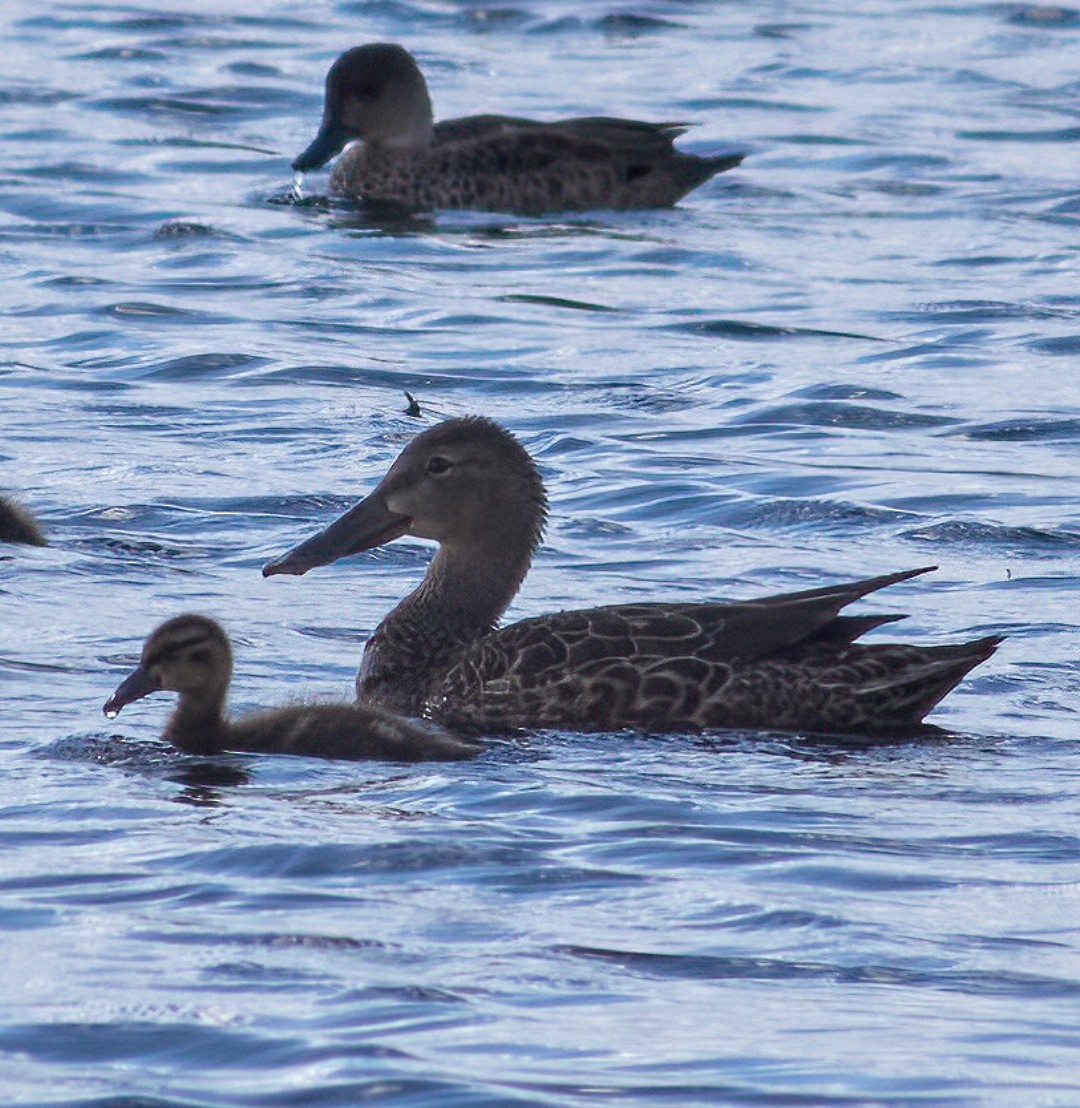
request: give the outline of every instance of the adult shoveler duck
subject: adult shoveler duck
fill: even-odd
[[[523,727],[670,732],[717,728],[892,734],[918,730],[924,716],[976,665],[992,655],[1000,637],[940,646],[856,642],[866,631],[903,617],[892,615],[844,616],[839,612],[861,596],[928,571],[916,569],[839,585],[736,603],[632,603],[548,614],[494,629],[526,574],[546,521],[546,494],[533,460],[512,435],[486,418],[451,419],[421,433],[407,446],[371,494],[325,530],[264,567],[263,575],[298,574],[408,534],[440,543],[422,583],[383,620],[366,646],[357,682],[358,695],[408,714],[425,714],[451,727],[493,731]]]
[[[23,507],[8,497],[0,496],[0,542],[15,543],[38,546],[47,546],[47,541],[41,527],[30,513]]]
[[[339,56],[327,75],[323,120],[315,140],[293,163],[294,170],[307,171],[320,167],[356,140],[337,162],[331,177],[331,190],[365,204],[381,204],[416,212],[447,208],[538,214],[555,211],[668,207],[716,174],[740,164],[743,154],[700,157],[676,151],[672,141],[686,129],[684,125],[598,117],[577,118],[548,123],[496,115],[471,116],[434,123],[428,88],[414,57],[398,44],[375,43],[356,47]]]
[[[139,665],[121,684],[102,709],[112,719],[126,705],[161,689],[179,693],[178,704],[166,727],[163,737],[185,753],[208,755],[226,751],[290,754],[349,760],[374,759],[409,762],[428,760],[458,760],[474,756],[480,748],[456,738],[429,721],[403,718],[376,704],[320,704],[292,705],[255,713],[230,722],[223,711],[233,667],[229,640],[220,625],[205,616],[187,614],[176,617],[159,626],[145,641]]]

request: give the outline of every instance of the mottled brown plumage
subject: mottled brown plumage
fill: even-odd
[[[47,541],[39,524],[25,508],[9,498],[0,496],[0,542],[42,546],[47,545]]]
[[[228,751],[289,754],[351,760],[376,759],[396,761],[455,760],[474,756],[479,748],[459,740],[429,721],[404,718],[375,703],[293,705],[257,712],[232,721],[224,717],[224,705],[232,671],[232,656],[228,638],[218,623],[199,615],[181,615],[162,624],[145,641],[139,666],[121,684],[102,710],[112,718],[127,704],[160,690],[179,692],[178,704],[164,731],[164,737],[183,752],[206,755]]]
[[[700,157],[676,151],[672,141],[686,129],[683,125],[599,117],[577,118],[548,123],[496,115],[471,116],[434,123],[430,98],[422,73],[411,55],[399,45],[378,43],[353,48],[336,59],[327,76],[323,121],[314,142],[292,163],[295,170],[317,169],[357,139],[338,160],[331,177],[331,190],[366,204],[392,205],[412,212],[451,208],[537,214],[554,211],[667,207],[717,173],[740,164],[744,155]]]
[[[540,540],[547,505],[542,482],[529,455],[511,435],[490,420],[451,419],[416,436],[371,495],[327,529],[264,568],[264,574],[298,573],[407,534],[438,540],[440,546],[422,583],[385,618],[367,645],[357,683],[358,694],[409,714],[423,713],[453,727],[494,731],[520,727],[551,727],[584,730],[690,731],[708,728],[745,728],[824,732],[893,733],[916,730],[928,711],[974,666],[994,653],[999,637],[934,647],[854,641],[868,631],[902,616],[843,616],[841,610],[864,595],[925,572],[921,569],[739,603],[665,603],[625,604],[542,615],[495,631],[495,624],[517,590]]]

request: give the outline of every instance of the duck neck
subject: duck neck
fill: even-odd
[[[434,124],[432,105],[425,86],[421,83],[420,87],[403,90],[397,103],[374,120],[369,122],[363,133],[368,156],[399,157],[403,155],[428,151],[432,145]]]
[[[430,690],[469,644],[491,631],[517,592],[532,560],[532,548],[516,552],[501,545],[465,546],[444,542],[434,557],[420,586],[393,609],[368,641],[356,683],[359,698],[377,700],[398,711],[420,715]]]
[[[228,724],[224,716],[224,695],[211,692],[187,692],[181,694],[177,706],[169,720],[164,733],[164,738],[185,753],[204,755],[217,753],[227,748]]]
[[[432,144],[433,130],[431,122],[417,121],[406,130],[389,136],[378,138],[373,137],[366,140],[365,146],[369,157],[392,159],[428,152]]]

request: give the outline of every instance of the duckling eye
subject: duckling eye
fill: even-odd
[[[189,656],[189,660],[197,664],[205,664],[210,662],[210,653],[208,649],[204,648],[200,648],[191,652]]]
[[[450,460],[443,456],[437,455],[429,459],[427,466],[427,473],[434,475],[439,475],[448,472],[452,467]]]

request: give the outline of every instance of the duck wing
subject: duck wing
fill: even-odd
[[[436,126],[431,156],[433,175],[448,192],[446,198],[460,206],[538,214],[550,210],[583,210],[595,207],[627,208],[668,206],[717,173],[734,167],[744,159],[742,154],[700,157],[676,150],[672,140],[686,129],[678,123],[656,123],[591,116],[548,123],[503,116],[476,116],[444,121]]]
[[[841,610],[863,596],[936,568],[927,567],[859,581],[742,602],[720,603],[659,603],[625,604],[559,612],[523,620],[489,634],[472,646],[459,664],[469,663],[481,680],[511,675],[527,683],[543,682],[550,673],[610,658],[642,663],[661,658],[692,657],[712,662],[751,661],[773,654],[808,649],[812,644],[847,644],[875,626],[904,617],[898,616],[840,617]]]
[[[531,168],[544,168],[556,152],[578,151],[581,157],[611,157],[614,153],[662,158],[673,154],[673,140],[687,130],[685,123],[657,123],[608,117],[582,117],[550,122],[507,116],[488,114],[439,121],[433,128],[434,145],[501,142],[520,145],[525,153],[530,153],[537,159]]]
[[[991,654],[999,639],[932,648],[892,644],[861,645],[854,641],[872,628],[904,617],[895,615],[841,616],[839,611],[860,597],[932,569],[928,567],[839,585],[730,604],[659,604],[619,605],[559,613],[525,620],[489,634],[469,648],[448,672],[428,707],[437,718],[464,727],[499,729],[519,727],[570,727],[587,730],[697,730],[708,726],[877,732],[913,727],[969,669]]]
[[[567,165],[582,167],[622,167],[629,182],[655,167],[678,168],[679,175],[694,175],[696,183],[740,164],[746,155],[739,153],[703,157],[680,152],[674,145],[674,139],[687,130],[686,124],[670,122],[657,123],[609,117],[584,117],[548,122],[496,115],[481,115],[442,121],[434,126],[433,149],[435,156],[478,167],[486,173],[520,174],[539,173]]]

